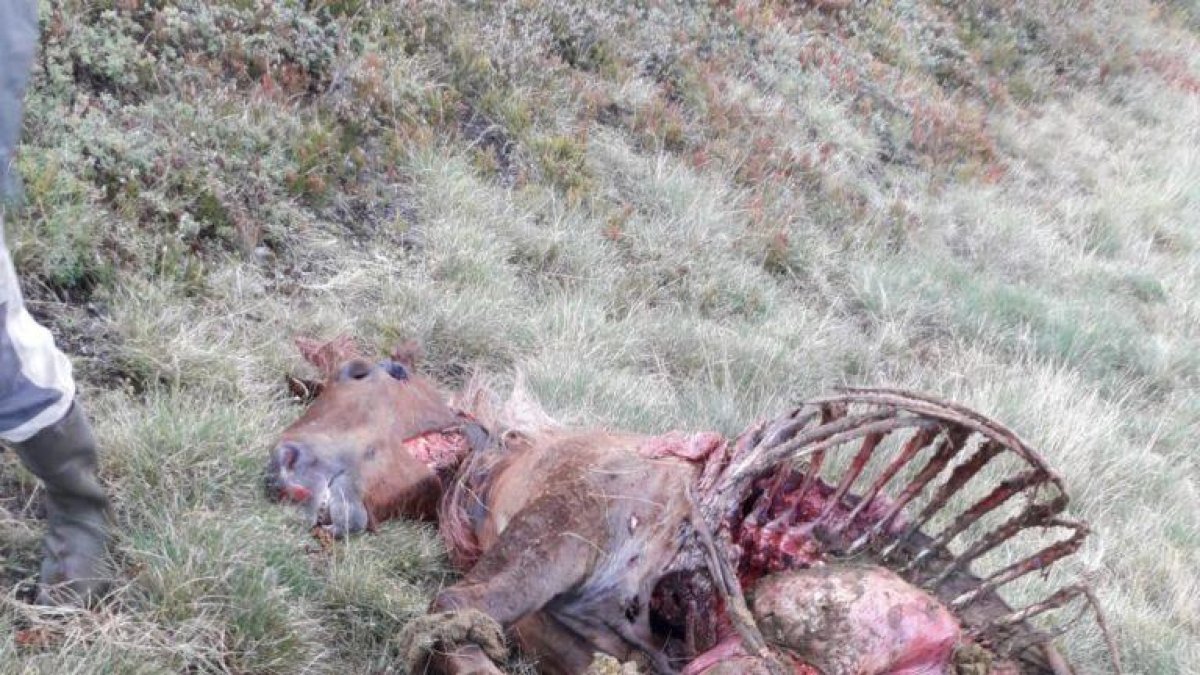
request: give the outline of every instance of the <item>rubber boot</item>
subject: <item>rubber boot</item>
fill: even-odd
[[[63,419],[13,447],[26,467],[45,484],[48,527],[44,540],[44,555],[37,597],[38,604],[87,606],[95,603],[106,593],[109,583],[104,560],[108,537],[108,501],[96,475],[97,449],[91,428],[77,401]]]

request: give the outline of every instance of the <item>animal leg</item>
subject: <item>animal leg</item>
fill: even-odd
[[[500,675],[501,671],[493,664],[507,658],[508,650],[504,643],[503,629],[489,617],[475,610],[428,614],[407,624],[400,637],[400,642],[406,645],[404,659],[409,673],[444,673],[448,675]]]
[[[503,675],[503,671],[499,669],[480,647],[471,644],[453,648],[448,651],[431,653],[427,662],[414,668],[409,668],[409,673],[444,673],[448,675]]]
[[[438,594],[430,608],[434,611],[477,609],[507,628],[523,617],[541,608],[557,596],[577,586],[586,579],[596,560],[605,550],[606,538],[596,525],[587,523],[586,515],[596,513],[579,502],[584,500],[569,492],[561,495],[551,494],[537,500],[519,513],[502,533],[498,541],[485,552],[463,580]]]
[[[440,617],[452,622],[458,616],[485,615],[488,620],[506,629],[543,607],[555,597],[577,586],[586,578],[604,543],[592,541],[582,534],[572,521],[581,518],[580,511],[568,509],[570,493],[561,497],[548,496],[536,501],[520,513],[502,533],[499,540],[482,555],[477,563],[461,582],[439,592],[431,606],[432,615],[413,623]],[[478,663],[481,656],[496,657],[492,650],[474,651],[469,649],[472,638],[464,635],[462,640],[443,640],[429,646],[439,648],[448,655],[426,661],[428,672],[454,674],[460,672],[491,673]],[[425,654],[432,655],[434,650],[426,649]]]
[[[623,657],[623,650],[613,651],[609,645],[596,645],[565,626],[545,610],[533,613],[517,622],[511,632],[520,647],[523,656],[536,662],[539,673],[547,675],[567,675],[585,672],[591,664],[595,652],[614,653]]]

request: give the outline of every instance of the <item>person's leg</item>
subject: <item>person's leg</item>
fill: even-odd
[[[0,209],[8,199],[15,197],[16,181],[9,165],[13,157],[21,126],[23,96],[29,76],[38,40],[36,0],[0,0]]]
[[[107,538],[107,501],[96,476],[97,450],[89,424],[76,399],[70,361],[56,347],[50,332],[38,324],[25,308],[12,261],[3,240],[3,212],[14,185],[10,164],[21,126],[21,103],[37,43],[36,1],[32,0],[0,0],[0,441],[12,446],[27,468],[46,485],[48,525],[38,598],[39,602],[89,601],[101,595],[105,586],[102,565]]]
[[[106,585],[103,561],[107,537],[107,499],[96,477],[97,449],[87,418],[74,398],[75,389],[70,362],[55,346],[49,331],[37,324],[24,308],[12,263],[4,243],[0,220],[0,440],[12,446],[27,468],[45,484],[48,522],[38,601],[47,604],[90,602],[102,595]]]

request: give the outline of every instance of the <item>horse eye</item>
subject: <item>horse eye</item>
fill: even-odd
[[[351,379],[358,380],[364,379],[370,375],[372,368],[370,363],[360,360],[355,360],[345,365],[339,374],[339,379],[343,381]]]
[[[380,364],[390,376],[397,380],[401,380],[401,381],[409,379],[409,374],[405,366],[394,361],[386,360]]]

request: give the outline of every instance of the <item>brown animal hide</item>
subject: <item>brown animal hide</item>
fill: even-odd
[[[421,645],[408,665],[439,673],[500,672],[487,655],[499,652],[472,627],[480,616],[503,628],[543,673],[584,673],[596,653],[639,662],[647,672],[724,673],[911,675],[949,671],[968,646],[1000,664],[1008,656],[1026,672],[1064,674],[1066,666],[1029,619],[1092,597],[1083,584],[1048,592],[1041,600],[1014,610],[999,596],[1000,589],[1077,551],[1088,528],[1061,516],[1068,502],[1061,480],[1013,432],[965,408],[902,392],[866,390],[814,401],[770,423],[758,424],[731,443],[713,433],[650,436],[555,427],[542,413],[525,415],[533,427],[453,409],[430,382],[415,372],[415,350],[410,345],[377,362],[366,361],[347,339],[328,343],[301,343],[303,353],[323,374],[319,395],[272,452],[267,478],[273,494],[304,503],[313,523],[340,537],[393,517],[436,518],[461,579],[436,595],[429,619],[412,623],[405,643]],[[1036,528],[1067,534],[997,570],[981,565],[987,553]]]

